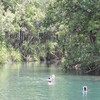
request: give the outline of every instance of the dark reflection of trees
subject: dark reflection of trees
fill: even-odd
[[[61,61],[53,60],[49,61],[46,61],[47,68],[48,67],[52,66],[50,65],[55,65],[56,66],[61,65]]]

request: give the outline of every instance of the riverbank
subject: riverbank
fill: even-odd
[[[39,57],[33,56],[29,56],[24,59],[26,60],[21,59],[23,58],[21,52],[20,54],[19,50],[15,50],[12,46],[8,47],[4,46],[1,46],[0,55],[0,64],[12,63],[19,62],[37,62],[41,63],[44,62],[48,65],[46,66],[52,66],[50,65],[54,64],[58,65],[60,64],[64,65],[62,67],[63,71],[64,69],[67,73],[68,71],[71,72],[69,71],[73,72],[73,71],[78,74],[93,75],[100,75],[100,72],[99,61],[95,62],[90,62],[90,65],[89,62],[85,62],[81,63],[82,62],[74,63],[70,64],[72,65],[68,65],[67,59],[65,59],[61,53],[62,52],[55,52],[54,54],[50,53],[46,53],[48,54],[44,57],[40,56],[41,57],[37,56]]]

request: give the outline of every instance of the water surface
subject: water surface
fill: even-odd
[[[18,64],[2,66],[3,68],[0,69],[0,100],[100,100],[100,77],[98,76],[86,76],[64,73],[59,67],[59,66],[52,65],[52,67],[46,67],[46,65],[44,64],[29,64],[23,63],[25,64]],[[55,74],[56,77],[54,85],[48,85],[47,79],[51,74]],[[82,91],[82,87],[85,85],[89,86],[88,87],[88,93],[87,95],[83,95]]]

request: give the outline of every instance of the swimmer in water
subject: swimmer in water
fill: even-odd
[[[52,82],[52,78],[50,76],[48,79],[48,82]]]
[[[55,75],[54,74],[52,75],[48,78],[48,84],[50,85],[55,83]]]
[[[83,93],[87,93],[88,91],[88,90],[87,86],[83,86]]]

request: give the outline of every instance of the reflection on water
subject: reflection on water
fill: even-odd
[[[58,66],[53,65],[50,67],[46,67],[46,65],[45,64],[41,64],[35,63],[37,64],[27,63],[28,64],[24,63],[25,64],[21,64],[7,65],[5,66],[0,69],[0,100],[100,100],[100,87],[99,89],[100,81],[100,77],[96,76],[83,76],[73,75],[62,72],[60,67]],[[48,83],[47,78],[54,73],[55,75],[56,76],[54,85],[48,85]],[[89,86],[88,87],[88,91],[87,95],[82,93],[82,87],[85,85]]]

